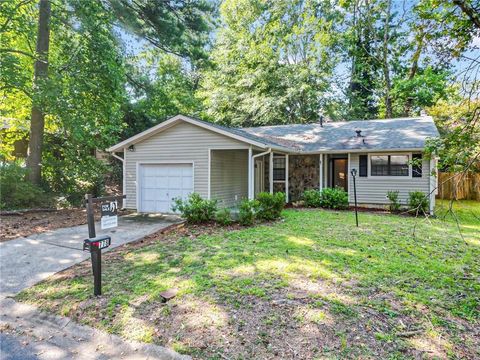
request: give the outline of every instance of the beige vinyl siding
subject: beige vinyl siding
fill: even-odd
[[[212,150],[211,155],[211,198],[219,201],[219,207],[231,207],[236,205],[241,200],[248,197],[248,150]]]
[[[208,195],[208,158],[209,148],[233,148],[238,149],[243,148],[248,149],[249,145],[231,138],[185,122],[181,122],[166,130],[154,135],[134,145],[135,151],[126,151],[126,207],[132,209],[137,209],[136,179],[137,163],[148,162],[146,163],[165,162],[169,163],[182,162],[193,162],[194,191],[206,198]]]
[[[428,195],[429,191],[429,175],[430,171],[429,164],[429,160],[423,158],[422,165],[422,178],[402,177],[371,177],[368,171],[368,177],[359,177],[358,174],[356,179],[357,187],[357,202],[360,204],[388,204],[386,197],[387,191],[399,191],[399,199],[402,205],[406,204],[409,192],[414,191],[421,191]],[[349,176],[349,202],[354,203],[353,180],[350,171],[352,168],[359,169],[359,154],[355,153],[350,153]],[[386,155],[395,153],[385,153]]]

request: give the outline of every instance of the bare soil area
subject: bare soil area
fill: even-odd
[[[87,223],[86,212],[86,208],[71,208],[73,209],[50,210],[36,211],[20,212],[14,215],[1,215],[0,228],[0,242],[11,240],[19,237],[23,237],[60,228],[69,227],[85,224]],[[95,213],[96,220],[99,220],[99,213],[97,210]],[[127,214],[127,211],[120,211],[119,215]]]

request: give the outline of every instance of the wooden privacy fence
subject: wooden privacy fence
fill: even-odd
[[[444,173],[440,172],[438,175],[438,195],[435,197],[442,199],[454,199],[458,200],[465,199],[480,201],[480,173]]]

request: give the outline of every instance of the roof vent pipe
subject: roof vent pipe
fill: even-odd
[[[357,137],[361,137],[362,135],[361,136],[361,131],[362,130],[359,129],[355,130],[355,131],[357,135]]]

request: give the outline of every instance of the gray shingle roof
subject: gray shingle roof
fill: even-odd
[[[254,136],[255,140],[269,143],[288,148],[297,152],[309,152],[355,150],[367,150],[420,149],[424,147],[426,139],[440,136],[431,116],[430,117],[406,118],[323,123],[323,127],[318,124],[301,124],[255,127],[238,129],[226,128],[242,136]],[[361,130],[361,138],[356,135],[356,129]]]

